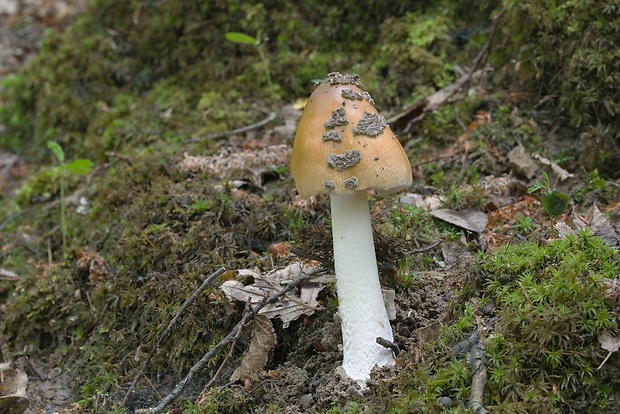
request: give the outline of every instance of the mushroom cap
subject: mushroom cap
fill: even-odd
[[[295,138],[291,163],[291,174],[296,182],[297,191],[305,197],[324,192],[347,193],[374,188],[390,193],[399,191],[411,185],[412,177],[410,162],[400,143],[382,116],[377,111],[369,94],[365,91],[357,75],[345,75],[335,72],[329,74],[326,80],[319,85],[311,95],[302,114]]]

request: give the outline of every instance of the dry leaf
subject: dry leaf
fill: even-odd
[[[542,164],[550,167],[553,173],[559,177],[560,181],[563,181],[574,176],[572,173],[570,173],[562,168],[557,164],[548,159],[537,154],[535,158],[539,160]]]
[[[620,347],[620,339],[612,336],[606,333],[603,333],[599,335],[598,339],[600,343],[602,349],[609,351],[608,355],[606,357],[596,370],[600,370],[612,354],[617,351]]]
[[[250,277],[254,279],[254,283],[246,286],[238,280],[230,280],[223,283],[220,288],[227,297],[243,302],[258,303],[267,297],[280,291],[284,286],[304,273],[309,274],[316,268],[296,262],[283,269],[276,270],[263,275],[253,270],[243,269],[237,271],[239,277]],[[266,306],[260,310],[259,314],[268,316],[270,318],[280,318],[283,323],[283,328],[287,328],[291,322],[303,315],[311,316],[319,307],[317,296],[325,285],[326,280],[315,279],[315,281],[302,285],[299,294],[295,292],[289,292],[277,301]]]
[[[481,233],[485,230],[488,220],[487,214],[478,210],[470,209],[459,210],[445,209],[431,211],[431,216],[442,220],[462,228],[468,230],[478,233]]]
[[[595,235],[606,241],[609,245],[614,246],[620,244],[620,235],[614,228],[610,222],[598,208],[597,206],[593,206],[584,214],[573,214],[573,222],[578,229],[587,228],[591,228]]]
[[[20,370],[9,367],[9,363],[2,363],[0,366],[0,413],[5,414],[21,414],[29,407],[30,401],[26,396],[26,392],[28,380],[27,374]]]
[[[251,342],[248,350],[244,356],[239,367],[233,373],[230,377],[231,381],[236,381],[256,378],[256,374],[263,371],[277,342],[277,338],[271,321],[269,317],[265,315],[257,315],[254,319],[253,323],[252,336]]]
[[[531,156],[529,154],[522,145],[516,145],[507,155],[510,162],[511,169],[517,174],[528,179],[532,179],[536,174],[538,170],[538,166]]]

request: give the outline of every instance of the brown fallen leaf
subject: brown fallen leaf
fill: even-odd
[[[600,370],[612,354],[617,351],[620,347],[620,338],[616,338],[606,333],[601,333],[598,337],[599,343],[600,341],[601,348],[607,350],[609,353],[597,369],[597,371]]]
[[[538,170],[538,166],[534,160],[525,149],[522,145],[517,145],[507,154],[510,164],[512,171],[518,175],[523,177],[529,180],[533,178],[536,174]]]
[[[267,364],[271,354],[277,342],[276,334],[271,321],[269,317],[265,315],[256,315],[253,322],[252,337],[248,350],[244,356],[239,367],[233,373],[230,378],[231,381],[248,380],[254,379],[258,373],[262,372]]]

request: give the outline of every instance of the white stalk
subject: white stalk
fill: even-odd
[[[381,337],[393,342],[392,331],[383,299],[378,274],[367,195],[366,191],[356,191],[353,195],[330,193],[336,282],[343,340],[343,367],[348,376],[362,385],[369,379],[369,374],[374,366],[393,365],[395,361],[392,351],[376,343],[376,338]]]

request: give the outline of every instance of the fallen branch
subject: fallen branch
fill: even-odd
[[[238,128],[220,133],[212,134],[204,136],[195,137],[185,141],[185,143],[194,143],[199,142],[206,139],[217,139],[226,137],[232,135],[244,133],[252,130],[257,129],[267,124],[272,121],[276,118],[277,114],[276,112],[271,112],[268,117],[260,121],[250,125],[243,127]]]
[[[468,406],[475,414],[487,414],[488,412],[483,405],[484,395],[484,391],[487,379],[487,367],[484,355],[484,348],[479,344],[478,344],[472,348],[470,352],[473,368],[472,383],[470,391],[470,398]]]
[[[404,133],[408,133],[415,124],[420,122],[425,118],[427,114],[434,111],[443,105],[473,79],[474,75],[478,75],[485,72],[485,69],[480,70],[480,68],[490,53],[491,47],[499,22],[505,13],[502,9],[494,19],[492,28],[485,44],[473,61],[471,70],[464,74],[456,81],[444,88],[425,98],[422,98],[413,103],[409,108],[386,121],[396,129],[401,129]]]
[[[255,315],[264,307],[276,301],[290,291],[298,287],[319,273],[318,270],[311,274],[303,274],[288,284],[278,292],[265,298],[249,311],[248,317],[238,322],[228,335],[224,338],[210,350],[189,370],[184,379],[180,381],[168,395],[155,407],[149,410],[150,413],[161,413],[167,405],[179,396],[187,384],[189,384],[195,374],[202,370],[207,364],[210,359],[222,348],[234,340],[238,332],[252,322]]]
[[[182,315],[201,293],[218,277],[225,272],[224,268],[217,269],[217,271],[210,275],[183,305],[179,310],[152,348],[144,362],[141,368],[135,376],[120,405],[124,406],[131,395],[141,377],[143,376],[146,369],[152,358],[159,348],[164,339],[167,337]]]

